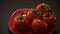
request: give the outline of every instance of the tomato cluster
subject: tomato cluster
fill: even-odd
[[[9,20],[8,26],[9,26],[10,31],[11,31],[15,34],[52,34],[54,32],[56,23],[56,17],[53,13],[49,5],[45,4],[46,3],[42,3],[38,5],[37,5],[36,9],[32,8],[24,8],[16,10],[11,16]]]

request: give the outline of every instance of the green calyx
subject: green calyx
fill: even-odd
[[[24,20],[24,18],[25,17],[21,16],[17,19],[22,20]]]
[[[36,11],[33,12],[35,16],[36,15],[39,13]]]
[[[49,13],[48,12],[47,17],[50,17],[52,15]]]
[[[45,10],[45,9],[42,5],[41,10]]]

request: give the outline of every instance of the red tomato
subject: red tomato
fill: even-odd
[[[49,32],[53,32],[55,29],[56,22],[55,24],[56,20],[56,16],[52,13],[48,11],[44,11],[44,13],[42,15],[43,20],[46,21],[46,22],[48,26],[48,30]]]
[[[19,9],[15,11],[11,16],[9,20],[8,26],[9,26],[10,31],[12,31],[14,33],[18,33],[16,29],[14,24],[16,23],[14,20],[17,15],[21,15],[23,14],[21,13],[24,12]],[[19,14],[19,13],[20,13],[21,14]]]
[[[28,9],[19,9],[14,12],[11,16],[9,20],[9,21],[8,25],[10,30],[14,33],[18,33],[25,32],[29,31],[30,27],[30,26],[29,22],[28,24],[29,20],[26,15],[27,15],[28,10],[29,11],[30,11],[34,10],[30,8]]]
[[[32,21],[35,17],[34,14],[34,9],[29,10],[26,14],[26,23],[27,21],[30,25]]]
[[[38,4],[36,8],[36,10],[38,14],[37,16],[39,16],[37,17],[41,19],[43,17],[41,17],[43,12],[45,11],[43,10],[49,10],[50,12],[51,9],[49,5],[44,3],[40,3],[42,4]]]
[[[42,34],[43,31],[44,33],[47,29],[47,23],[44,21],[39,19],[35,19],[32,21],[32,25],[31,25],[33,32]]]
[[[48,11],[44,11],[42,15],[43,19],[44,20],[48,22],[56,22],[56,16],[52,13]]]
[[[51,33],[55,30],[55,26],[56,22],[55,24],[56,20],[56,16],[51,12],[51,10],[50,6],[44,3],[40,3],[42,4],[37,5],[36,9],[29,8],[19,9],[14,12],[11,16],[9,20],[8,26],[9,26],[10,31],[11,31],[15,34],[53,34]]]
[[[28,30],[29,24],[24,21],[24,18],[19,16],[19,18],[16,18],[17,22],[15,24],[15,28],[20,32],[24,32]]]
[[[44,10],[44,9],[48,10],[48,7],[50,10],[50,6],[48,4],[42,3],[40,5],[39,3],[36,7],[36,10],[39,11],[41,11],[41,9]]]

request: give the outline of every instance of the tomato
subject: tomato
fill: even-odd
[[[11,16],[9,20],[8,26],[9,26],[10,31],[12,31],[14,33],[18,33],[16,29],[14,24],[17,22],[14,21],[16,16],[19,15],[19,12],[21,16],[23,12],[19,9],[15,11]]]
[[[49,5],[44,3],[40,3],[42,4],[38,4],[36,7],[36,10],[38,14],[38,18],[42,19],[41,18],[43,17],[41,17],[43,12],[45,11],[43,10],[46,10],[50,11],[51,9]]]
[[[39,11],[41,11],[42,8],[42,10],[46,9],[46,10],[50,9],[50,6],[48,4],[42,3],[40,5],[39,3],[36,7],[36,10]]]
[[[34,16],[34,9],[30,10],[26,13],[26,22],[28,22],[30,25],[32,21],[36,17]],[[29,21],[29,22],[28,21]]]
[[[42,15],[43,20],[47,22],[48,27],[48,31],[53,32],[54,31],[56,26],[55,27],[56,23],[56,16],[52,13],[48,11],[45,10],[43,14]]]
[[[50,21],[51,22],[56,22],[56,16],[52,13],[48,11],[44,11],[42,15],[43,19],[44,20],[48,22]]]
[[[17,22],[15,23],[15,27],[18,31],[22,32],[27,31],[27,30],[29,26],[28,25],[30,24],[26,23],[25,22],[23,16],[20,17],[19,15],[19,18],[16,18]]]
[[[28,10],[29,11],[30,11],[34,10],[30,8],[28,9],[19,9],[14,12],[11,16],[9,20],[9,21],[8,25],[10,30],[14,33],[18,33],[25,32],[29,31],[30,27],[29,20],[26,15],[27,15]],[[28,15],[28,17],[29,17],[29,16]]]
[[[51,10],[50,6],[48,4],[42,3],[38,5],[37,5],[35,9],[33,8],[24,8],[15,10],[15,11],[11,16],[9,20],[8,26],[9,26],[10,31],[11,31],[15,34],[52,34],[55,29],[56,21],[56,17]]]
[[[41,34],[41,33],[46,31],[47,29],[47,23],[44,21],[40,19],[36,19],[38,18],[34,19],[32,22],[32,26],[31,24],[33,32],[38,33],[40,33]]]

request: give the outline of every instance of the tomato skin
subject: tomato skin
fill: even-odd
[[[18,21],[15,23],[15,27],[18,31],[19,32],[24,32],[28,30],[29,26],[29,24],[24,22],[25,21]]]
[[[31,24],[32,20],[35,18],[36,18],[34,14],[34,9],[29,11],[26,13],[26,21],[30,21],[27,23]]]
[[[47,21],[47,22],[51,21],[49,22],[56,22],[56,16],[52,13],[48,11],[44,11],[42,15],[43,20]],[[49,13],[50,16],[48,16]]]
[[[14,21],[16,16],[21,15],[22,15],[23,11],[19,9],[15,11],[10,17],[8,25],[11,32],[12,31],[14,33],[18,33],[15,27],[15,23],[17,22]],[[19,15],[19,13],[20,13],[20,14]]]
[[[44,11],[44,13],[42,15],[43,20],[46,21],[46,22],[48,26],[48,27],[47,31],[50,32],[54,32],[56,25],[56,16],[52,13],[48,11]],[[48,12],[50,15],[51,16],[47,16]]]
[[[40,3],[42,4],[39,4],[36,6],[36,10],[39,11],[41,11],[41,8],[44,7],[50,8],[50,6],[49,5],[45,3]]]
[[[33,32],[42,34],[42,32],[46,32],[47,28],[47,23],[44,21],[39,19],[35,19],[32,21],[32,25],[31,25]]]
[[[48,11],[51,10],[50,6],[49,5],[45,3],[40,3],[42,4],[38,4],[36,7],[36,11],[38,12],[38,18],[41,18],[39,19],[43,18],[41,17],[43,12],[46,10]]]
[[[29,9],[19,9],[14,12],[11,16],[9,20],[8,26],[9,26],[10,31],[12,31],[14,33],[21,33],[23,31],[21,30],[27,31],[31,30],[30,29],[29,19],[26,17],[27,12],[30,11],[35,10],[31,8],[27,8]],[[24,20],[21,20],[17,19],[21,16],[25,17],[24,18]],[[25,16],[23,16],[24,14]]]

